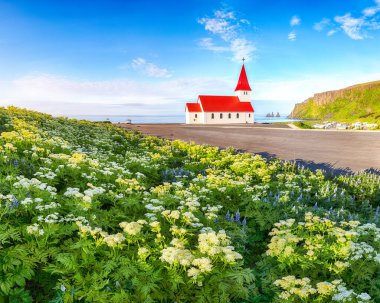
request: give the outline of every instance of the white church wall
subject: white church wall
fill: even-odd
[[[248,123],[253,124],[254,122],[254,113],[245,113],[245,118]]]
[[[235,91],[235,96],[237,96],[241,102],[250,102],[251,100],[251,91]]]
[[[190,112],[186,111],[186,124],[203,124],[204,122],[204,113],[200,112],[194,113],[195,112]]]
[[[234,112],[230,113],[226,112],[218,112],[212,113],[209,112],[205,113],[205,124],[223,124],[238,123],[243,124],[248,123],[252,123],[254,122],[253,113],[246,113],[242,112],[238,113]],[[214,118],[212,118],[212,114],[214,114]],[[231,118],[229,118],[229,114],[231,114]],[[222,118],[220,118],[221,113],[222,114]],[[239,114],[239,117],[237,117],[237,114]]]

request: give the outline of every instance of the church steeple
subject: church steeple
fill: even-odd
[[[244,63],[243,63],[241,71],[235,91],[243,90],[244,91],[251,91],[251,90],[246,73]]]
[[[243,63],[242,67],[238,81],[237,85],[235,89],[235,95],[239,97],[240,101],[245,102],[250,102],[251,96],[251,92],[252,90],[249,84],[245,69],[244,62],[245,59],[243,57]]]

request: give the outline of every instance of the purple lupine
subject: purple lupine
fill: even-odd
[[[237,217],[234,219],[238,222],[240,222],[240,214],[239,210],[237,210],[236,215],[235,216]]]
[[[229,210],[228,210],[225,217],[226,220],[229,221],[231,217]]]
[[[11,208],[18,207],[20,204],[16,197],[13,195],[12,196],[12,203]]]
[[[244,216],[242,223],[243,226],[246,226],[247,224],[246,216],[245,218]]]

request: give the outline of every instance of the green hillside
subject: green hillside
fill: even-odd
[[[348,87],[344,89],[316,94],[302,103],[296,104],[291,114],[292,117],[297,118],[330,120],[350,122],[359,121],[376,122],[380,122],[380,81],[376,81]]]

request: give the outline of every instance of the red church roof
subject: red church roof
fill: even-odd
[[[186,103],[187,108],[189,112],[202,112],[202,107],[204,112],[244,112],[253,113],[254,111],[251,102],[241,102],[237,96],[216,96],[200,95],[197,103]]]
[[[202,110],[199,103],[186,103],[187,110],[190,112],[202,112]]]
[[[245,69],[244,64],[243,64],[239,78],[237,85],[235,89],[235,91],[243,90],[244,91],[251,91],[251,90],[246,73]]]

